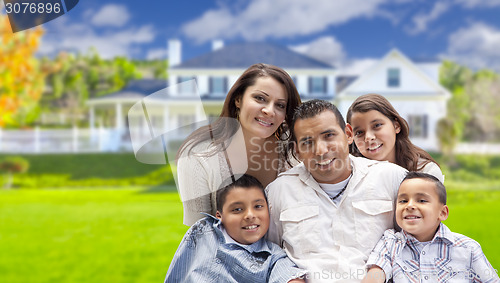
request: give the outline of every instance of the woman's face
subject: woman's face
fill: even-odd
[[[372,110],[365,112],[353,112],[350,125],[352,126],[353,130],[354,141],[361,154],[365,157],[370,159],[395,163],[395,148],[396,136],[401,130],[398,122],[391,120],[377,110]]]
[[[243,95],[235,100],[235,104],[239,111],[239,119],[245,136],[250,137],[267,138],[271,136],[285,119],[287,106],[287,94],[283,85],[271,77],[259,77],[254,84],[246,89]]]

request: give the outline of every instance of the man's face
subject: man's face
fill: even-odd
[[[352,141],[352,128],[348,125],[346,125],[345,133],[338,124],[335,114],[331,110],[326,110],[315,116],[310,118],[296,120],[294,127],[294,132],[297,139],[295,146],[299,159],[303,161],[307,170],[311,173],[315,180],[320,183],[328,183],[333,184],[341,182],[349,177],[351,170],[349,158],[349,150],[348,146]]]

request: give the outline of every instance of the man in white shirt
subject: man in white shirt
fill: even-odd
[[[302,104],[296,111],[291,126],[291,137],[298,158],[303,163],[283,173],[266,188],[271,218],[268,238],[284,248],[289,257],[300,267],[309,271],[305,278],[309,282],[360,282],[365,274],[365,264],[371,251],[386,229],[393,228],[393,203],[400,183],[406,174],[406,170],[392,163],[375,161],[349,155],[348,145],[353,142],[353,134],[351,126],[347,124],[336,107],[327,101],[312,100]]]

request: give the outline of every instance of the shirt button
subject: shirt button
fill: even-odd
[[[423,277],[425,278],[423,279],[428,280],[429,277],[427,275]]]
[[[425,251],[422,251],[422,255],[425,255]]]
[[[402,268],[405,270],[407,270],[407,267],[405,266]]]
[[[217,257],[216,262],[217,264],[221,264],[223,262],[218,258]]]

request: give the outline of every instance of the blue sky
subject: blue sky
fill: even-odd
[[[208,52],[214,39],[222,39],[227,44],[244,41],[266,41],[280,44],[341,67],[348,72],[354,72],[380,58],[395,46],[409,57],[418,59],[437,58],[448,58],[475,68],[489,67],[500,71],[500,0],[442,0],[436,1],[410,0],[273,0],[167,1],[163,0],[135,1],[114,1],[80,0],[79,4],[66,15],[44,25],[46,31],[41,48],[40,54],[53,54],[63,49],[85,52],[91,46],[95,46],[104,57],[123,55],[133,58],[165,58],[167,54],[167,39],[176,38],[182,40],[183,60]]]

